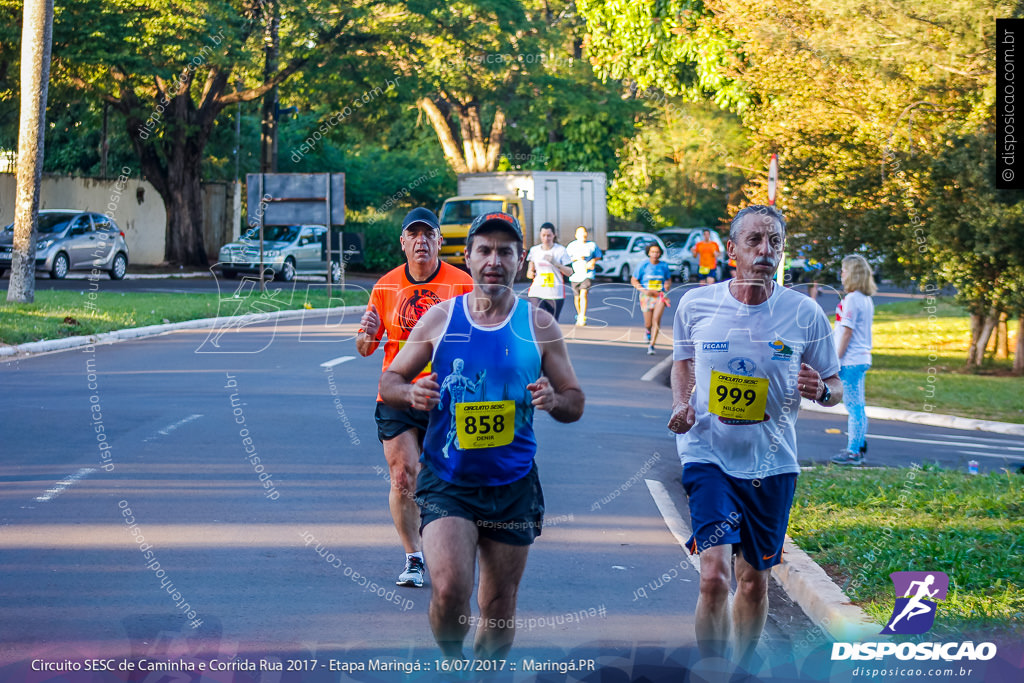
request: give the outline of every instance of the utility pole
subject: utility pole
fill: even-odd
[[[264,95],[262,107],[261,148],[261,173],[274,173],[277,169],[277,140],[278,128],[277,103],[278,91],[276,85]],[[268,82],[277,74],[279,51],[279,28],[280,18],[277,0],[268,0],[263,3],[265,22],[264,45],[265,64],[264,69],[264,83]]]

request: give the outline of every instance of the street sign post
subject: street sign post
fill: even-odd
[[[772,154],[770,160],[769,167],[767,193],[769,206],[775,206],[775,201],[777,188],[778,174],[778,161],[777,154]],[[777,281],[780,285],[784,285],[785,275],[786,252],[783,251],[778,269],[776,275]]]
[[[286,173],[247,174],[247,199],[250,217],[254,206],[260,208],[257,214],[260,244],[260,289],[265,292],[263,253],[263,226],[270,225],[320,224],[327,226],[325,240],[327,288],[328,298],[332,291],[332,250],[331,227],[345,224],[345,173],[322,173],[308,174]],[[341,269],[340,284],[344,289],[345,263],[343,259],[339,263]]]

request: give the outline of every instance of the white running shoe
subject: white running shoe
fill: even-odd
[[[414,556],[412,557],[407,557],[406,566],[405,570],[399,576],[396,585],[403,586],[418,587],[422,587],[424,583],[424,574],[425,566],[423,562],[420,558]]]

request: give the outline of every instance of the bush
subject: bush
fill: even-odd
[[[345,232],[363,233],[364,259],[363,264],[354,264],[352,269],[376,273],[383,273],[403,264],[405,260],[399,241],[401,230],[401,220],[406,210],[403,209],[397,212],[391,212],[376,220],[359,218],[350,218],[346,220]]]

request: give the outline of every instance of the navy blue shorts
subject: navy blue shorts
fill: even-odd
[[[686,545],[691,554],[699,554],[700,550],[719,545],[733,544],[733,552],[741,551],[745,560],[757,570],[765,570],[781,562],[783,546],[795,491],[797,474],[782,474],[754,480],[733,477],[724,473],[718,466],[708,463],[688,463],[683,468],[682,483],[688,497],[693,533]]]

